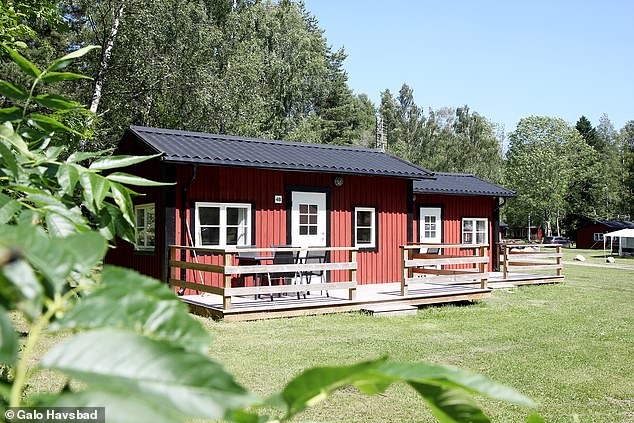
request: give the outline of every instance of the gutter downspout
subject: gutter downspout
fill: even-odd
[[[493,231],[495,235],[492,251],[492,259],[493,257],[492,266],[494,271],[500,271],[500,253],[499,246],[500,238],[499,240],[500,226],[500,210],[506,203],[506,197],[502,197],[502,203],[499,202],[499,196],[498,199],[498,204],[493,211]]]
[[[183,194],[181,204],[181,231],[180,244],[184,247],[187,243],[187,210],[189,202],[189,190],[197,175],[197,166],[195,163],[193,166],[192,174],[190,178],[183,188]],[[181,261],[186,261],[186,251],[181,249]],[[185,281],[186,275],[186,269],[181,269],[181,279]],[[182,287],[176,292],[181,297],[184,293],[186,288]]]

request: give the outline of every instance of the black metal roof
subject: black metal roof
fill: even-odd
[[[488,196],[495,197],[514,197],[517,195],[512,191],[469,174],[457,173],[435,172],[434,175],[435,179],[429,179],[414,181],[414,193],[432,193],[454,195]]]
[[[163,160],[171,162],[227,166],[266,168],[283,170],[318,171],[337,173],[380,175],[416,179],[433,177],[433,173],[424,169],[379,150],[364,148],[294,142],[212,134],[136,126],[131,126],[129,131],[157,152],[164,153]]]
[[[634,222],[622,221],[615,221],[601,220],[597,222],[601,224],[602,224],[608,228],[609,229],[614,230],[629,229],[634,228]]]

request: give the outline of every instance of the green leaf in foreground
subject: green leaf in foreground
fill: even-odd
[[[542,416],[536,413],[533,413],[529,415],[526,420],[526,423],[544,423],[545,421]]]
[[[472,373],[452,366],[424,363],[385,363],[379,366],[378,370],[381,374],[395,378],[406,382],[423,383],[432,383],[450,388],[460,387],[471,393],[485,395],[491,398],[506,401],[520,405],[531,407],[535,406],[534,402],[514,389],[492,381],[478,374]]]
[[[474,402],[463,390],[455,389],[447,389],[446,387],[430,384],[409,383],[423,398],[433,414],[440,423],[459,423],[463,422],[484,423],[490,422],[490,420]]]
[[[49,238],[40,227],[21,225],[16,226],[6,225],[0,225],[0,244],[15,249],[21,253],[28,261],[35,268],[54,285],[55,289],[60,292],[72,270],[84,273],[90,270],[102,259],[107,247],[106,241],[97,233],[91,232],[86,232],[69,236],[65,238]],[[19,284],[20,275],[16,274],[14,283]],[[5,268],[5,274],[8,278],[7,270],[8,264]]]
[[[57,180],[63,192],[68,195],[73,195],[74,191],[76,185],[79,180],[79,171],[74,165],[70,164],[63,164],[58,167],[56,175]]]
[[[27,99],[28,97],[27,93],[23,89],[3,80],[0,80],[0,94],[7,97],[14,99],[23,101]]]
[[[136,423],[141,422],[164,423],[172,423],[184,420],[183,415],[172,408],[158,401],[154,398],[144,395],[137,394],[131,396],[121,391],[94,388],[86,391],[68,393],[64,393],[40,405],[63,407],[103,407],[107,404],[106,415],[106,421],[110,423]]]
[[[79,176],[79,180],[83,188],[83,194],[85,201],[85,205],[94,212],[100,209],[110,187],[110,183],[105,177],[89,171],[83,171]]]
[[[14,63],[15,63],[21,68],[23,72],[33,77],[37,78],[42,72],[32,63],[22,56],[16,51],[9,47],[5,45],[3,45],[5,49],[9,54]]]
[[[13,300],[17,302],[18,307],[31,319],[35,318],[40,312],[43,304],[43,289],[32,267],[24,259],[16,259],[7,264],[2,267],[2,273],[0,276],[0,283],[5,285],[3,291],[11,287]]]
[[[132,398],[140,394],[154,397],[155,401],[172,408],[185,415],[210,418],[220,418],[235,410],[252,404],[255,398],[236,382],[219,364],[202,354],[190,352],[166,342],[149,339],[125,330],[105,329],[82,333],[71,337],[48,352],[41,361],[42,367],[61,371],[78,380],[85,382],[88,386],[87,390],[98,388],[129,394]]]
[[[6,223],[13,218],[14,215],[21,209],[21,205],[18,201],[11,198],[3,194],[0,194],[0,224]]]
[[[532,401],[513,389],[493,382],[481,376],[452,367],[425,363],[392,363],[381,359],[348,366],[312,368],[304,372],[292,380],[281,393],[275,395],[268,399],[267,404],[286,410],[286,418],[291,417],[308,407],[322,401],[335,390],[348,385],[356,387],[366,394],[374,394],[382,392],[393,383],[398,382],[408,383],[423,397],[439,420],[445,422],[469,421],[484,422],[489,421],[480,408],[469,398],[467,394],[480,394],[526,406],[535,406]]]
[[[11,123],[7,121],[0,125],[0,139],[3,139],[7,141],[17,149],[22,154],[27,157],[31,157],[31,154],[26,143],[20,135],[14,131],[13,127]]]
[[[0,307],[0,363],[9,364],[13,364],[16,360],[18,348],[18,341],[16,333],[11,322],[6,314],[5,310]]]
[[[127,156],[123,155],[106,157],[101,159],[96,160],[90,165],[90,169],[97,170],[103,170],[126,167],[146,161],[156,157],[159,157],[162,153],[154,155],[146,156]]]
[[[47,69],[47,71],[56,71],[65,67],[72,63],[76,59],[81,57],[93,50],[102,47],[95,45],[90,45],[74,51],[54,61]]]
[[[167,287],[156,280],[142,275],[132,270],[110,266],[106,266],[103,271],[101,283],[95,291],[86,296],[76,305],[65,314],[63,318],[53,324],[52,328],[90,329],[108,327],[126,328],[152,338],[170,341],[188,351],[206,354],[212,338],[201,324],[190,315],[186,306]]]
[[[110,188],[112,196],[119,207],[123,218],[128,222],[131,227],[135,227],[135,217],[131,199],[130,194],[131,191],[126,187],[116,182],[110,182]]]
[[[40,114],[32,113],[28,120],[29,124],[43,131],[48,132],[73,133],[77,134],[77,132],[56,120],[48,116]]]
[[[16,158],[9,148],[4,142],[0,141],[0,155],[3,162],[6,170],[7,170],[12,174],[15,179],[18,174],[18,166]]]
[[[317,367],[306,370],[289,382],[281,393],[272,397],[268,400],[269,404],[286,409],[287,417],[292,416],[303,410],[324,400],[334,391],[348,385],[358,386],[368,393],[376,393],[381,392],[394,380],[370,372],[386,359],[381,359],[374,361],[364,362],[349,366],[325,367]],[[369,388],[374,385],[374,389]]]
[[[107,179],[117,182],[129,185],[144,186],[162,186],[169,185],[165,183],[152,181],[144,178],[129,174],[120,172],[115,172],[107,176]]]
[[[60,95],[54,94],[42,94],[34,97],[35,102],[42,106],[46,107],[53,110],[70,110],[79,108],[81,105],[75,101],[71,101],[64,97]]]
[[[72,257],[72,262],[74,263],[73,270],[83,274],[85,274],[93,270],[97,265],[101,264],[107,249],[107,242],[98,234],[94,232],[85,232],[76,234],[63,238],[63,240],[55,240],[57,244],[61,244],[65,251],[66,257]]]
[[[41,76],[42,81],[49,83],[53,83],[61,81],[75,80],[80,79],[93,79],[89,77],[84,75],[69,72],[48,72]]]
[[[98,227],[99,233],[107,239],[110,240],[117,236],[126,241],[132,244],[136,243],[134,230],[124,218],[119,208],[109,203],[105,202],[104,207],[100,210],[98,222]]]
[[[22,119],[22,109],[16,106],[9,107],[0,109],[0,122],[11,121],[17,121]]]

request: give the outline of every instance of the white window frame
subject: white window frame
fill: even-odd
[[[485,243],[483,244],[489,245],[489,218],[462,218],[461,225],[461,243],[465,244],[468,243],[464,241],[464,237],[465,233],[464,226],[465,221],[472,221],[472,226],[471,235],[472,235],[470,244],[477,244],[477,222],[485,222]]]
[[[246,240],[245,244],[237,244],[238,246],[245,245],[252,245],[251,235],[252,227],[252,216],[251,211],[252,205],[248,203],[231,203],[209,202],[195,202],[195,221],[196,247],[215,247],[224,248],[228,247],[226,243],[227,223],[227,208],[241,208],[246,209]],[[219,208],[219,245],[203,244],[202,241],[201,228],[199,216],[199,208],[211,208],[215,207]]]
[[[148,203],[144,204],[134,205],[135,229],[135,251],[142,251],[151,252],[155,250],[155,245],[153,246],[148,245],[148,229],[147,225],[148,221],[147,216],[147,210],[154,209],[154,217],[155,215],[154,226],[156,223],[156,212],[154,203]],[[138,219],[136,214],[142,211],[144,214],[144,226],[142,227],[137,226]],[[154,233],[154,239],[156,244],[156,227],[152,228],[152,230]],[[142,232],[143,236],[142,244],[139,243],[139,236]]]
[[[603,241],[604,239],[604,234],[602,233],[594,233],[593,236],[593,240],[597,242],[599,241]]]
[[[355,207],[354,210],[353,222],[354,232],[354,246],[360,248],[376,248],[376,229],[377,231],[376,208],[374,207]],[[371,222],[370,226],[363,226],[359,227],[357,223],[357,213],[358,211],[371,212]],[[358,233],[357,230],[359,228],[370,228],[371,236],[371,243],[358,243],[357,238]]]

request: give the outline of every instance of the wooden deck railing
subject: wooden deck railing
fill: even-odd
[[[487,281],[489,277],[488,268],[489,259],[488,252],[488,245],[482,244],[410,244],[401,246],[402,262],[401,295],[407,295],[409,286],[422,283],[441,283],[450,284],[479,282],[482,288],[487,288]],[[470,250],[474,251],[472,255],[457,255],[448,253],[447,249]],[[440,254],[433,254],[419,253],[420,249],[439,249]],[[472,266],[463,268],[446,268],[446,266],[457,266],[461,267]]]
[[[277,248],[211,248],[170,245],[170,287],[180,287],[223,296],[223,310],[231,309],[231,297],[238,296],[269,294],[278,294],[294,292],[340,289],[348,289],[348,296],[350,300],[354,300],[356,295],[357,281],[357,247],[320,247],[298,248],[289,247]],[[264,275],[268,273],[291,272],[319,272],[322,271],[348,271],[348,281],[303,284],[281,285],[266,285],[238,287],[232,287],[232,280],[234,276],[252,275]],[[254,265],[239,265],[235,259],[239,253],[261,253],[265,255],[269,255],[277,251],[296,252],[305,252],[310,250],[321,251],[348,251],[348,261],[332,262],[333,253],[329,255],[331,261],[323,263],[272,264]],[[188,281],[180,278],[178,269],[186,269],[217,274],[223,279],[220,287]],[[217,265],[179,260],[179,251],[195,251],[206,254],[223,255],[223,265]]]
[[[507,279],[509,272],[543,270],[551,270],[555,271],[557,276],[561,276],[563,270],[561,245],[557,244],[500,244],[502,250],[501,253],[500,261],[503,266],[503,273],[504,279]],[[532,251],[535,247],[539,251]],[[531,250],[526,249],[531,246]],[[551,251],[555,248],[555,252]]]

